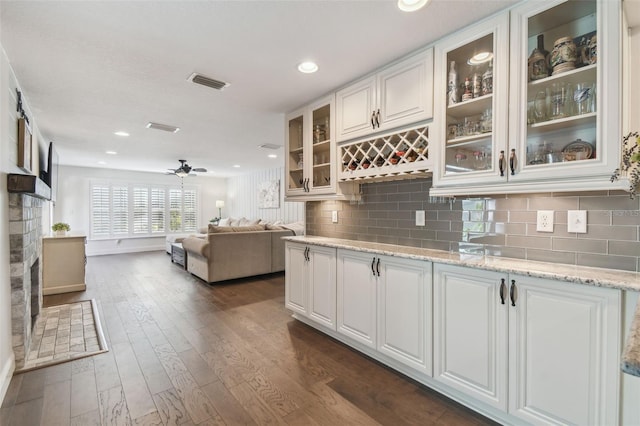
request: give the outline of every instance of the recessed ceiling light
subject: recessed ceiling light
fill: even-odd
[[[277,158],[277,155],[275,154],[269,154],[268,157],[271,158]]]
[[[318,69],[318,65],[314,62],[310,61],[306,61],[301,63],[298,65],[298,70],[303,73],[313,73],[317,71]]]
[[[117,155],[117,153],[118,152],[114,151],[109,150],[109,151],[104,152],[109,155]]]
[[[490,61],[493,57],[493,53],[485,51],[484,52],[480,52],[476,54],[467,61],[469,65],[476,65],[484,63]]]
[[[236,164],[237,165],[233,165],[234,168],[240,168],[240,165]]]
[[[150,129],[155,129],[173,133],[177,133],[180,129],[179,127],[170,125],[163,124],[159,123],[150,122],[145,126]]]
[[[126,137],[130,135],[128,132],[122,131],[117,131],[113,133],[118,136]]]
[[[401,10],[407,12],[411,12],[416,11],[422,8],[428,4],[431,0],[398,0],[397,6]]]
[[[108,164],[104,161],[98,161],[97,163],[101,165],[105,165]]]

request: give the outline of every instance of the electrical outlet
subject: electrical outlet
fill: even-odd
[[[416,211],[415,224],[417,226],[425,226],[425,211],[423,210],[418,210]]]
[[[587,214],[586,210],[569,210],[567,213],[567,231],[574,233],[587,233]]]
[[[337,223],[338,221],[338,212],[334,210],[333,212],[332,210],[332,223]]]
[[[537,212],[537,226],[536,230],[539,232],[553,232],[554,218],[554,211],[549,211],[543,210]]]

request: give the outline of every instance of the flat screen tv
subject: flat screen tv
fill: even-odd
[[[56,200],[57,189],[58,179],[58,155],[55,149],[53,142],[50,142],[46,159],[46,166],[45,170],[41,172],[41,178],[51,189],[51,201],[55,202]]]

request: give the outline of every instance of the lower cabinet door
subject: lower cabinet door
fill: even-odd
[[[431,263],[426,261],[420,261],[381,256],[380,261],[378,283],[378,350],[388,356],[428,375],[432,375],[431,343],[432,339],[432,317],[431,313],[432,299],[432,288]]]
[[[376,299],[377,295],[376,278],[373,273],[375,255],[339,249],[337,267],[337,331],[371,348],[376,348]]]
[[[510,413],[528,422],[542,424],[612,425],[618,424],[618,401],[620,345],[620,290],[557,282],[549,280],[511,275],[517,290],[516,308],[509,308],[509,336]]]
[[[311,319],[333,330],[336,330],[336,249],[323,247],[310,246],[309,255],[309,299],[308,314]]]
[[[461,392],[503,411],[507,411],[507,353],[508,349],[507,296],[504,291],[505,300],[503,305],[500,295],[501,284],[505,274],[456,266],[435,264],[434,272],[434,378]]]
[[[295,312],[307,315],[308,304],[307,299],[307,273],[308,268],[305,253],[307,247],[306,245],[287,242],[285,246],[285,307]]]

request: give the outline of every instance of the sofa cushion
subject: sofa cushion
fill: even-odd
[[[241,221],[245,218],[228,218],[230,219],[228,227],[229,226],[240,226]]]
[[[231,218],[221,218],[218,222],[218,226],[230,226],[230,224]]]
[[[260,224],[260,219],[247,219],[243,217],[244,218],[240,219],[240,223],[239,226],[252,226]]]
[[[209,244],[208,240],[199,238],[190,237],[183,239],[182,244],[185,251],[196,253],[204,257],[208,258],[209,250]]]

